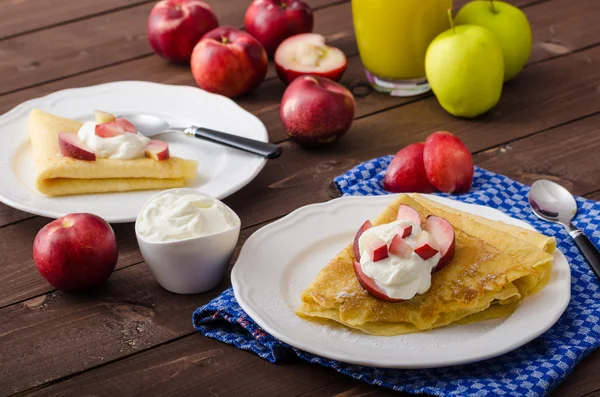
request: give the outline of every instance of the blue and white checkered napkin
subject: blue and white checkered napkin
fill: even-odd
[[[562,381],[578,362],[600,345],[600,285],[573,243],[562,227],[538,220],[529,210],[527,200],[528,187],[503,176],[477,168],[472,189],[468,194],[452,197],[457,200],[496,208],[515,218],[527,221],[545,234],[556,236],[560,250],[566,255],[571,266],[572,278],[572,298],[567,310],[556,324],[544,334],[521,348],[483,363],[428,370],[407,370],[381,369],[341,363],[310,354],[291,347],[266,334],[238,305],[231,288],[193,314],[193,324],[204,335],[252,352],[272,362],[281,361],[287,354],[294,354],[307,361],[325,366],[367,383],[413,393],[426,393],[439,396],[544,396]],[[359,165],[334,180],[344,195],[377,195],[386,194],[381,185],[385,170],[393,156],[385,156]],[[600,241],[600,203],[577,197],[579,212],[575,222],[598,245]]]

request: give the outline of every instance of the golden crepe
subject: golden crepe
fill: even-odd
[[[100,159],[93,161],[84,161],[62,156],[58,146],[58,133],[63,132],[77,132],[82,124],[78,121],[59,117],[42,111],[37,108],[30,113],[28,126],[36,172],[35,186],[39,192],[51,196],[57,196],[90,193],[121,192],[139,190],[171,188],[184,186],[186,178],[193,178],[196,174],[197,162],[174,157],[161,161],[145,158],[128,160]]]
[[[301,304],[297,310],[298,316],[319,321],[332,320],[361,331],[376,335],[395,335],[427,330],[455,323],[465,323],[509,316],[526,296],[542,289],[549,282],[555,245],[554,239],[532,231],[458,211],[416,194],[411,196],[404,194],[386,208],[374,222],[374,226],[395,221],[400,204],[406,204],[417,210],[423,219],[432,214],[445,218],[454,226],[456,240],[456,247],[454,257],[448,266],[432,274],[431,288],[425,293],[400,303],[392,303],[374,298],[359,284],[353,269],[353,245],[349,245],[324,267],[312,282],[301,294]]]

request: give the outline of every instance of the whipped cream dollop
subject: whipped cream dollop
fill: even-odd
[[[136,224],[137,233],[150,242],[161,242],[176,241],[215,234],[236,227],[239,221],[225,205],[217,200],[200,194],[187,191],[172,191],[156,197],[146,204],[138,216]]]
[[[397,227],[403,227],[412,226],[412,233],[404,239],[414,250],[416,237],[421,231],[420,225],[408,220],[398,220],[393,222],[373,227],[364,231],[359,240],[359,246],[361,257],[360,264],[364,273],[372,279],[382,292],[391,298],[408,300],[412,298],[417,294],[422,294],[428,291],[431,286],[431,271],[437,264],[441,256],[439,252],[425,261],[413,251],[407,259],[388,253],[388,257],[374,263],[367,253],[363,238],[373,233],[389,246],[392,240],[397,233]]]
[[[115,159],[126,160],[145,157],[145,148],[151,140],[139,133],[127,133],[113,137],[105,138],[96,135],[95,130],[97,123],[89,121],[84,123],[77,133],[80,140],[86,144],[99,158]]]

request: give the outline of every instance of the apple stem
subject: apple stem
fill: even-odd
[[[456,34],[454,21],[453,18],[452,13],[452,9],[449,8],[447,11],[448,16],[450,23],[451,28],[454,34]]]
[[[497,13],[494,2],[494,0],[490,0],[490,4],[492,12],[495,14]]]
[[[229,44],[229,42],[228,38],[224,37],[223,35],[221,38],[221,42],[224,44]]]

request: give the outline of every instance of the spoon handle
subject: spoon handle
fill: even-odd
[[[281,148],[276,145],[269,143],[251,139],[210,129],[202,127],[191,126],[183,131],[187,134],[197,138],[221,144],[241,150],[257,154],[270,159],[279,157],[281,153]]]
[[[568,232],[573,238],[577,246],[582,254],[588,262],[591,268],[599,280],[600,278],[600,253],[598,249],[580,229],[575,229]]]

